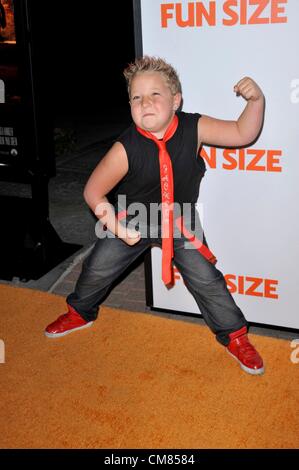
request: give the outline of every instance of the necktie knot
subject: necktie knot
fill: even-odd
[[[159,140],[157,139],[156,143],[159,149],[159,151],[163,151],[161,152],[165,151],[163,152],[167,151],[166,148],[166,142],[163,140]]]

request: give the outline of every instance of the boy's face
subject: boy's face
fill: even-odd
[[[131,94],[130,101],[132,118],[137,126],[152,133],[158,138],[162,138],[174,115],[175,111],[180,106],[181,97],[180,93],[173,95],[169,87],[163,74],[159,72],[139,72],[133,79],[131,85]]]

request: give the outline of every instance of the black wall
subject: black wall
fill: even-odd
[[[51,0],[51,2],[43,2],[32,0],[33,16],[38,42],[36,50],[39,55],[39,59],[44,65],[43,70],[48,72],[47,86],[51,95],[51,100],[56,113],[88,111],[96,111],[101,107],[111,107],[125,106],[128,101],[125,82],[121,72],[127,63],[133,60],[135,55],[134,47],[133,0],[122,0],[114,2],[108,0],[98,1],[99,0],[76,2],[69,0]]]

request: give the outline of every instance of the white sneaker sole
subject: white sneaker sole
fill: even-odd
[[[263,367],[259,369],[252,369],[247,367],[235,356],[226,348],[227,353],[236,360],[239,364],[242,370],[243,370],[248,373],[252,375],[260,375],[264,374],[265,369]]]
[[[56,338],[64,336],[78,330],[84,329],[91,326],[94,322],[92,321],[82,326],[71,329],[61,333],[49,333],[46,331],[44,332],[46,337],[52,338]]]

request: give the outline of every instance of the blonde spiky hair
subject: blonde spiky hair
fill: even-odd
[[[140,58],[137,58],[134,62],[129,64],[125,69],[123,73],[125,77],[127,83],[127,87],[129,96],[131,91],[131,85],[132,81],[136,74],[146,72],[159,72],[163,74],[172,93],[174,95],[177,93],[182,93],[182,89],[180,81],[177,73],[173,66],[167,63],[164,59],[157,57],[144,56]]]

